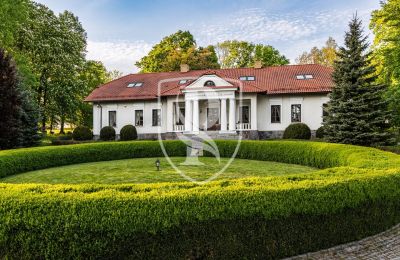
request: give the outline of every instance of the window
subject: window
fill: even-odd
[[[255,76],[241,76],[238,78],[242,81],[254,81],[255,80]]]
[[[291,106],[291,122],[301,122],[301,104],[294,104],[292,105]]]
[[[143,110],[135,110],[135,126],[143,126]]]
[[[109,126],[116,127],[116,111],[109,111]]]
[[[204,86],[208,86],[206,87],[211,86],[215,86],[215,83],[214,82],[209,80],[210,81],[206,81],[204,84]]]
[[[271,105],[271,123],[281,123],[281,106],[279,105]]]
[[[296,74],[296,79],[301,80],[309,79],[313,79],[313,75],[311,74],[298,74],[297,76]]]
[[[250,123],[250,117],[249,110],[249,106],[242,106],[241,108],[240,106],[239,113],[239,123]]]
[[[329,115],[327,110],[328,106],[329,105],[325,103],[324,105],[323,103],[322,110],[323,122],[325,122],[325,117]]]
[[[188,82],[188,80],[180,80],[179,83],[180,85],[184,84]]]
[[[137,87],[141,87],[143,84],[143,82],[132,82],[128,84],[127,87],[130,88]]]
[[[161,110],[159,109],[153,109],[152,112],[152,126],[161,126]]]

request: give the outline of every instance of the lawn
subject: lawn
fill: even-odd
[[[176,172],[168,163],[165,158],[160,158],[161,166],[161,170],[157,171],[155,165],[156,158],[145,158],[143,159],[133,159],[88,163],[52,168],[29,172],[8,177],[0,180],[3,182],[10,183],[45,183],[56,184],[63,183],[67,184],[88,183],[144,183],[167,182],[177,182],[186,180]],[[307,173],[317,170],[314,168],[298,165],[288,164],[275,162],[235,159],[233,162],[217,179],[229,179],[254,176],[275,176],[299,173]],[[204,157],[199,159],[205,165],[199,166],[183,166],[179,164],[184,162],[186,158],[180,157],[173,157],[172,160],[179,168],[183,172],[187,175],[199,181],[205,180],[221,169],[227,162],[228,158],[221,158],[221,164],[214,158]]]

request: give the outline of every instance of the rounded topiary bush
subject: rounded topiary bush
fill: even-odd
[[[316,130],[316,138],[323,139],[325,135],[325,128],[322,126]]]
[[[83,126],[79,126],[75,128],[73,132],[72,137],[75,140],[82,141],[87,140],[91,140],[93,137],[92,131],[87,127]]]
[[[104,141],[115,140],[116,133],[114,128],[110,126],[106,126],[102,128],[100,132],[100,139]]]
[[[311,131],[309,127],[306,124],[302,123],[294,123],[290,125],[285,129],[283,137],[285,139],[302,139],[309,140],[311,137]]]
[[[137,131],[135,126],[131,125],[126,125],[121,129],[120,134],[120,140],[125,141],[132,140],[136,140],[137,138]]]

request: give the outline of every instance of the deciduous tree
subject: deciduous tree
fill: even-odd
[[[309,51],[311,52],[304,52],[296,59],[296,63],[299,64],[319,64],[327,66],[333,66],[335,59],[336,61],[337,55],[336,53],[338,48],[336,41],[331,37],[329,37],[329,38],[323,47],[320,50],[318,47],[314,47]]]

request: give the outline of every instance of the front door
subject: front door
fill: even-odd
[[[210,131],[215,131],[220,130],[219,115],[220,115],[219,110],[219,108],[207,108],[207,130]]]

